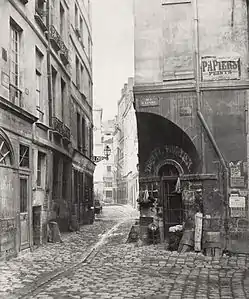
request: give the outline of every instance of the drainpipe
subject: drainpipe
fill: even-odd
[[[48,41],[47,48],[47,68],[48,96],[48,110],[49,126],[51,129],[52,125],[52,103],[51,76],[51,72],[50,45],[50,1],[48,0],[46,2],[46,18],[47,36]],[[48,193],[48,198],[50,198],[50,200],[48,200],[49,206],[48,204],[48,209],[51,213],[52,205],[52,193],[51,191],[49,195]],[[50,191],[51,189],[52,191],[52,184],[49,180],[48,182]],[[50,151],[52,158],[53,160],[54,158],[54,157],[52,153]],[[50,129],[49,131],[49,140],[50,138]],[[49,173],[49,176],[53,175],[51,174],[53,173]],[[52,168],[50,168],[50,171],[52,171]],[[49,219],[48,219],[49,221],[51,220]]]
[[[200,87],[200,62],[199,39],[199,28],[198,5],[198,0],[193,0],[194,12],[194,27],[195,49],[195,59],[196,67],[195,65],[196,77],[196,85],[197,107],[197,114],[198,118],[212,145],[219,159],[222,166],[223,180],[223,188],[225,200],[224,199],[225,211],[225,231],[226,237],[225,235],[226,240],[225,247],[227,247],[228,235],[228,224],[227,222],[229,217],[228,206],[228,188],[229,172],[227,167],[226,162],[219,148],[209,127],[207,123],[204,118],[200,108],[200,102],[202,98]],[[204,148],[204,144],[202,144],[202,148]],[[204,142],[203,138],[202,139]]]
[[[51,51],[50,32],[50,1],[48,0],[46,2],[46,26],[48,30],[47,33],[48,44],[47,47],[47,69],[48,87],[48,94],[49,118],[49,126],[52,127],[52,112],[53,114],[52,107],[52,92],[51,73]]]

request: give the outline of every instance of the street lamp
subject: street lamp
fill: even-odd
[[[108,160],[111,152],[111,149],[110,148],[107,144],[104,150],[104,152],[106,159],[107,160]]]

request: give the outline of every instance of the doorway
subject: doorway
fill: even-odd
[[[169,227],[177,225],[182,224],[184,220],[184,210],[181,193],[177,192],[176,188],[177,180],[179,176],[179,173],[176,167],[172,164],[164,164],[160,169],[158,174],[161,177],[162,185],[161,193],[163,201],[163,208],[164,230],[164,234],[166,239],[169,234]]]
[[[30,247],[30,237],[29,232],[30,234],[29,227],[29,212],[28,214],[29,206],[29,201],[28,196],[29,198],[28,185],[28,177],[22,176],[19,181],[20,185],[20,240],[21,250],[25,249],[29,247]]]
[[[41,242],[41,206],[35,206],[32,211],[33,221],[33,245],[39,246]]]

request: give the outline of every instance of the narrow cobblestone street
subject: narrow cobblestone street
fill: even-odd
[[[47,245],[10,261],[0,263],[1,283],[0,298],[45,298],[49,299],[56,298],[79,298],[90,299],[101,298],[105,299],[110,298],[114,299],[123,298],[176,298],[209,298],[213,299],[220,298],[249,298],[249,256],[243,255],[232,257],[223,256],[219,259],[209,258],[195,253],[179,254],[175,252],[167,252],[162,245],[154,245],[142,247],[126,243],[127,236],[131,225],[137,215],[128,207],[115,206],[103,207],[103,214],[98,217],[93,225],[83,226],[79,233],[72,233],[63,235],[63,243]]]

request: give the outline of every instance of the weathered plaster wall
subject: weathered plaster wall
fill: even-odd
[[[162,0],[155,0],[152,2],[148,0],[135,0],[134,12],[135,18],[135,84],[154,83],[158,83],[164,80],[193,79],[194,75],[195,48],[194,33],[194,1],[190,1],[182,4],[176,4],[177,1],[164,1],[168,5],[162,5]],[[211,55],[239,56],[241,59],[241,78],[248,78],[247,69],[247,12],[246,1],[240,0],[235,2],[234,7],[231,1],[222,0],[217,2],[216,0],[209,1],[199,0],[197,2],[199,18],[199,34],[200,56]]]

